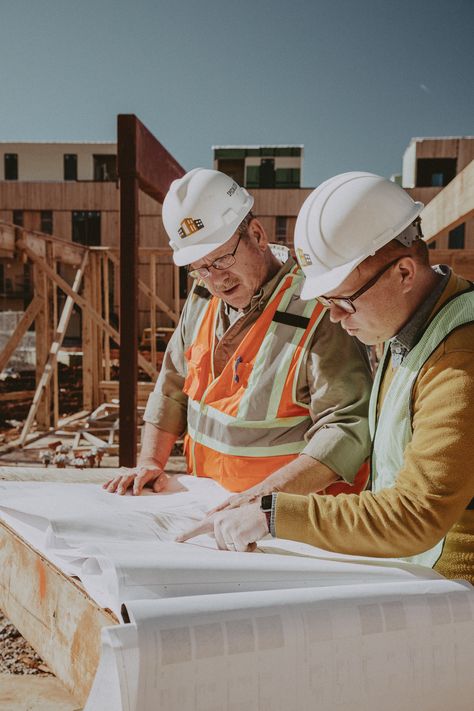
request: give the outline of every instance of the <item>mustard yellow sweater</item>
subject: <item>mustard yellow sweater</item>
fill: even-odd
[[[442,554],[434,568],[447,577],[467,579],[474,584],[474,510],[465,510],[474,495],[474,324],[468,324],[452,332],[432,354],[419,373],[412,393],[413,437],[405,451],[404,464],[398,475],[395,486],[376,493],[365,491],[358,495],[340,495],[336,497],[313,494],[306,496],[279,493],[276,498],[275,531],[278,537],[302,541],[327,550],[350,554],[383,557],[411,556],[429,549],[447,534]],[[469,285],[464,279],[452,274],[434,310],[433,314],[454,294],[463,290]],[[380,393],[379,408],[393,374],[390,367],[385,374]]]

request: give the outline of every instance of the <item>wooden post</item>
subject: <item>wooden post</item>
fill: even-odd
[[[94,409],[93,404],[94,400],[93,391],[93,360],[94,362],[93,349],[94,345],[93,338],[93,323],[90,312],[82,309],[82,353],[83,351],[82,364],[83,394],[83,409],[90,411]],[[91,264],[89,263],[84,275],[83,298],[93,307],[92,296],[92,283]]]
[[[56,430],[59,418],[59,390],[58,367],[57,357],[53,364],[52,387],[53,411],[53,426]],[[59,330],[58,313],[58,292],[56,283],[53,282],[51,286],[52,290],[53,304],[53,322],[55,329]],[[54,259],[53,266],[54,271],[57,272],[57,260]]]
[[[36,348],[36,385],[38,385],[44,370],[50,346],[50,310],[48,281],[44,272],[34,266],[34,283],[35,295],[41,299],[42,303],[42,308],[35,320]],[[50,412],[50,390],[49,387],[44,390],[44,396],[39,404],[36,414],[38,426],[44,429],[48,429],[51,423]]]
[[[108,325],[110,322],[110,311],[109,278],[109,261],[107,252],[102,252],[102,274],[104,298],[104,319]],[[104,348],[105,370],[105,380],[110,380],[111,376],[110,359],[110,338],[107,332],[104,332]]]
[[[138,186],[136,172],[136,153],[137,147],[136,122],[128,116],[118,116],[118,159],[120,179],[120,368],[119,395],[120,404],[119,425],[119,439],[120,443],[119,460],[120,466],[134,467],[136,463],[137,453],[137,392],[138,370],[137,350],[138,324],[138,255],[139,233]]]
[[[120,458],[120,465],[125,466],[134,466],[136,462],[138,431],[137,430],[137,386],[138,376],[137,353],[138,321],[138,255],[139,233],[138,192],[140,188],[151,197],[162,202],[171,182],[183,175],[184,170],[143,124],[133,115],[118,115],[118,172],[120,179],[120,289],[121,293],[120,322],[121,343],[120,354]]]
[[[156,367],[156,306],[154,300],[150,298],[150,325],[151,339],[150,343],[151,349],[150,351],[152,364]],[[152,252],[150,255],[150,286],[152,294],[156,296],[156,255]]]

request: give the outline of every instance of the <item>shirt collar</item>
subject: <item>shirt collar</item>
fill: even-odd
[[[242,310],[238,310],[239,312],[244,314],[257,307],[263,310],[268,300],[275,290],[276,287],[281,280],[295,265],[295,260],[290,256],[282,265],[278,271],[270,280],[263,284],[257,292],[252,297],[248,306]],[[224,302],[224,306],[225,312],[229,315],[231,311],[236,311],[234,308]]]
[[[434,289],[418,308],[409,320],[397,334],[389,340],[393,368],[401,364],[406,356],[419,340],[419,336],[435,305],[446,286],[451,274],[450,266],[444,265],[437,265],[432,268],[440,277]]]

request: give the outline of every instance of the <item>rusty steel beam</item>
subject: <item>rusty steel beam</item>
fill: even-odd
[[[119,394],[120,403],[119,456],[120,466],[134,467],[136,463],[137,453],[137,436],[138,328],[138,258],[139,236],[139,189],[158,201],[162,203],[171,182],[184,174],[184,170],[145,126],[133,115],[118,115],[118,173],[120,181],[120,371]]]

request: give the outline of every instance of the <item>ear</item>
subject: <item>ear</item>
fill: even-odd
[[[267,234],[263,226],[259,220],[254,217],[250,222],[248,226],[248,231],[249,235],[255,239],[261,251],[265,251],[268,245],[269,241]]]
[[[399,275],[401,291],[405,294],[409,293],[413,288],[418,268],[417,262],[409,256],[406,256],[399,261],[396,266]]]

